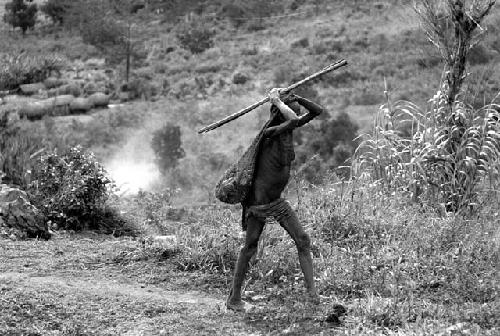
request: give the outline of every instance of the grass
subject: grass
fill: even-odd
[[[241,241],[239,224],[240,214],[237,209],[185,209],[175,217],[169,198],[142,195],[121,204],[129,219],[141,224],[144,236],[136,238],[62,232],[51,241],[2,242],[1,265],[2,311],[8,311],[0,319],[0,331],[9,333],[45,335],[61,334],[105,335],[130,331],[158,334],[163,330],[180,335],[222,333],[234,335],[238,333],[316,335],[335,332],[351,335],[386,334],[420,335],[459,332],[477,335],[494,335],[500,326],[497,318],[500,308],[498,297],[499,231],[498,208],[486,209],[475,218],[441,217],[426,207],[402,203],[398,195],[387,195],[376,185],[331,183],[321,188],[302,186],[288,192],[293,204],[300,198],[297,208],[300,219],[312,237],[316,282],[323,299],[322,305],[313,308],[303,300],[304,289],[293,243],[278,225],[271,223],[267,225],[244,289],[244,299],[256,305],[256,309],[242,316],[224,312],[223,307]],[[347,306],[348,315],[339,323],[328,319],[337,303]],[[167,243],[148,238],[149,235],[175,235],[177,242]],[[148,213],[146,203],[157,211]],[[195,297],[199,300],[198,304],[189,303]]]

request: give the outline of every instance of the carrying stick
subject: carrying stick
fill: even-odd
[[[198,131],[199,134],[208,132],[221,126],[231,121],[236,119],[245,114],[264,104],[269,101],[269,97],[267,97],[241,110],[203,128]],[[280,92],[280,93],[284,94],[289,92],[294,89],[322,75],[335,70],[348,64],[346,60],[341,60],[337,62],[332,64],[331,64],[323,69],[291,85]]]

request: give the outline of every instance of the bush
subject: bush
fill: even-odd
[[[49,17],[50,17],[53,22],[62,25],[68,10],[71,5],[72,1],[70,0],[49,0],[40,7],[41,11]]]
[[[104,169],[96,160],[93,154],[84,152],[81,147],[73,147],[61,156],[56,152],[42,156],[34,172],[34,179],[29,190],[33,202],[55,226],[55,228],[60,228],[76,230],[98,228],[100,219],[109,213],[104,205],[111,195],[113,186],[112,181],[108,178]]]
[[[0,90],[10,90],[17,89],[22,84],[26,84],[44,81],[44,80],[48,78],[53,71],[58,72],[63,68],[66,62],[62,57],[56,54],[38,55],[23,54],[18,55],[10,54],[0,54]]]
[[[354,153],[357,143],[354,139],[359,135],[357,134],[359,127],[356,123],[352,121],[347,113],[343,112],[338,115],[335,119],[323,121],[318,130],[314,130],[313,134],[302,132],[298,132],[298,141],[305,143],[301,150],[302,152],[319,154],[323,161],[329,162],[332,167],[343,165],[348,158]]]
[[[166,125],[154,132],[151,144],[153,150],[156,158],[156,162],[161,172],[165,173],[169,170],[176,167],[179,159],[185,156],[185,153],[182,147],[180,127],[167,123]]]
[[[181,47],[189,51],[194,54],[198,54],[213,46],[214,43],[213,38],[216,33],[213,29],[209,28],[208,24],[199,18],[194,18],[188,22],[181,24],[176,32],[176,36],[180,43]]]
[[[35,26],[36,16],[38,9],[36,4],[26,4],[24,0],[14,0],[5,4],[5,12],[3,20],[14,28],[19,27],[21,28],[23,35],[25,34],[28,29],[31,29]]]

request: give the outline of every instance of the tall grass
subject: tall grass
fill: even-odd
[[[500,260],[498,206],[491,203],[480,211],[475,219],[466,219],[453,213],[441,219],[431,206],[411,202],[402,191],[388,193],[385,185],[366,176],[348,182],[332,180],[321,187],[298,183],[300,202],[296,204],[296,197],[291,198],[302,223],[312,239],[316,284],[326,303],[334,300],[348,306],[350,317],[345,326],[366,330],[390,330],[404,332],[410,330],[440,330],[459,323],[485,334],[499,327],[494,313],[499,310],[497,273]],[[197,272],[201,278],[206,277],[212,286],[223,289],[229,288],[235,262],[243,241],[240,232],[241,210],[209,208],[191,212],[180,220],[174,222],[163,219],[164,231],[158,234],[175,234],[178,241],[175,254],[169,257],[180,271]],[[246,299],[258,295],[279,305],[267,304],[267,315],[277,313],[284,325],[300,320],[310,312],[310,307],[297,304],[304,288],[296,250],[292,240],[278,224],[271,221],[265,227],[256,256],[252,261],[244,289]],[[172,247],[152,250],[154,259]]]
[[[493,103],[477,110],[458,101],[454,104],[450,118],[458,121],[451,124],[439,120],[447,107],[444,95],[439,91],[429,102],[429,108],[423,109],[408,101],[391,101],[389,94],[386,90],[386,103],[381,106],[375,117],[372,133],[363,135],[363,140],[358,148],[354,160],[353,169],[356,176],[367,175],[383,184],[387,190],[392,192],[401,191],[413,200],[439,206],[447,211],[464,213],[476,210],[481,205],[479,195],[485,192],[494,192],[498,188],[500,167],[500,106]]]

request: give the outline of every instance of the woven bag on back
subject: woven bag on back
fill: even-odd
[[[251,189],[256,162],[259,149],[264,133],[264,130],[268,127],[272,120],[269,120],[264,126],[237,163],[233,164],[230,168],[226,170],[222,177],[217,184],[215,190],[215,194],[218,200],[225,203],[234,204],[243,202]]]

